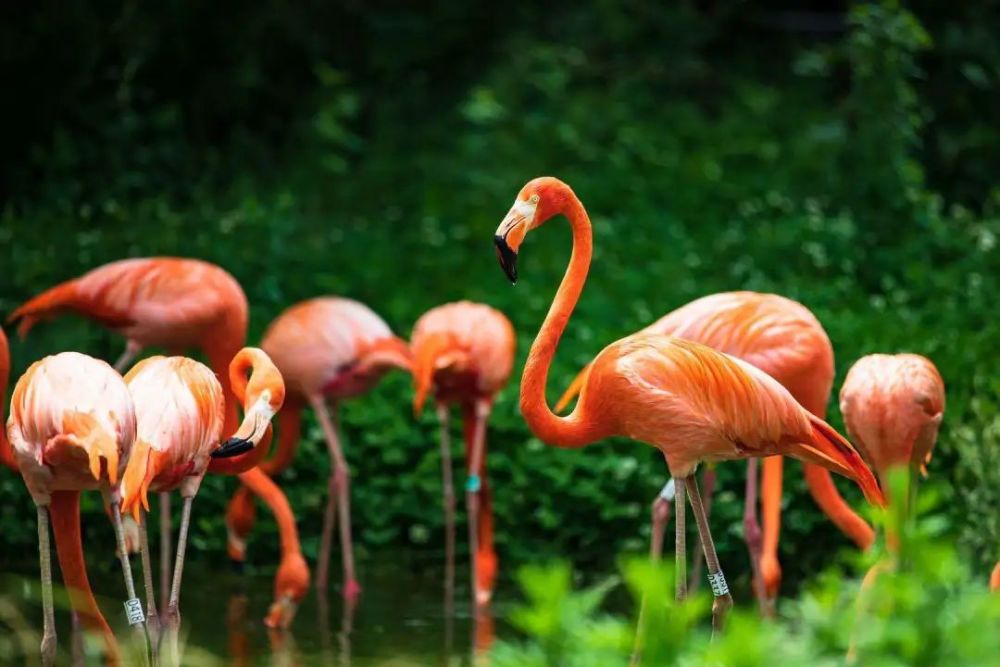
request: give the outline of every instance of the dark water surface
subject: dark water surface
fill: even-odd
[[[290,632],[271,632],[261,623],[272,599],[272,577],[267,574],[239,574],[226,567],[212,568],[199,564],[196,552],[189,552],[189,562],[185,568],[181,602],[182,624],[187,644],[184,665],[252,665],[451,666],[485,664],[483,656],[497,635],[506,636],[510,631],[503,621],[512,604],[502,596],[510,594],[511,584],[503,583],[493,604],[485,611],[473,613],[462,560],[457,563],[455,605],[447,615],[443,592],[443,557],[433,554],[386,554],[365,558],[361,564],[362,595],[352,615],[342,600],[336,578],[323,604],[312,590],[303,602]],[[27,560],[12,573],[9,568],[0,577],[0,663],[23,664],[12,628],[22,623],[40,636],[42,621],[37,582],[38,562]],[[101,606],[120,639],[127,636],[121,606],[125,596],[119,569],[100,572],[91,564],[91,580]],[[56,593],[59,664],[69,664],[70,617]],[[137,586],[141,586],[141,571],[137,557],[132,566]],[[37,652],[37,637],[26,636],[24,642]],[[107,594],[121,591],[120,597],[114,599]],[[55,563],[54,580],[61,581]],[[335,563],[331,575],[340,575]]]

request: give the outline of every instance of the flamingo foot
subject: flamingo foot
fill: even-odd
[[[360,584],[355,580],[351,579],[346,582],[343,591],[343,596],[345,600],[352,603],[356,602],[362,591]]]

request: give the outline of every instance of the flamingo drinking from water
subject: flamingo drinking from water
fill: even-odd
[[[349,473],[336,423],[336,403],[368,392],[389,369],[396,368],[410,370],[410,356],[407,344],[392,333],[387,324],[367,306],[351,299],[336,297],[320,297],[301,302],[290,307],[270,324],[260,344],[282,373],[288,389],[285,405],[278,416],[279,442],[275,456],[262,464],[261,469],[269,475],[277,474],[291,463],[299,440],[302,408],[307,404],[311,406],[323,431],[332,462],[328,488],[329,495],[320,546],[316,585],[319,590],[326,590],[335,513],[339,513],[345,598],[355,599],[360,590],[355,574],[351,533]],[[230,557],[245,558],[245,538],[253,523],[252,499],[243,491],[234,496],[227,511]],[[335,408],[328,410],[327,399]]]
[[[833,351],[829,338],[817,318],[802,304],[779,295],[742,291],[715,294],[700,298],[668,314],[640,331],[673,336],[701,343],[754,365],[782,384],[800,404],[817,417],[824,419],[835,373]],[[757,520],[757,459],[748,459],[744,515],[744,532],[750,553],[755,591],[762,608],[769,611],[780,586],[781,572],[777,557],[782,483],[782,457],[771,457],[764,460],[762,505],[764,517],[763,535]],[[859,547],[866,549],[874,540],[873,529],[842,500],[826,468],[804,463],[806,481],[817,503]],[[654,502],[651,552],[658,557],[670,507],[668,494],[661,494]],[[560,412],[576,394],[590,369],[589,365],[582,370],[557,404],[555,411]],[[703,491],[707,513],[709,513],[715,472],[706,471]]]
[[[502,313],[487,305],[462,301],[436,307],[424,314],[415,324],[411,342],[414,358],[414,411],[419,413],[428,395],[434,393],[441,430],[442,470],[446,535],[446,586],[450,599],[454,562],[454,493],[451,480],[451,458],[449,432],[449,406],[458,405],[462,413],[468,475],[466,494],[471,558],[471,581],[474,597],[479,604],[485,604],[491,597],[498,567],[493,541],[492,497],[486,474],[486,423],[497,394],[507,382],[511,374],[515,349],[515,336],[511,323]]]
[[[548,373],[559,340],[582,291],[593,254],[591,224],[584,207],[570,187],[556,178],[542,177],[525,184],[494,236],[498,261],[509,279],[516,283],[518,253],[527,234],[558,214],[566,216],[572,229],[573,247],[568,269],[529,353],[521,384],[521,410],[532,432],[548,445],[577,448],[617,434],[651,444],[663,453],[672,476],[680,482],[676,496],[677,597],[685,595],[685,543],[684,496],[689,495],[703,546],[713,593],[713,626],[718,630],[732,601],[719,563],[694,474],[698,463],[782,455],[821,465],[856,481],[871,502],[884,502],[878,484],[853,447],[830,426],[803,408],[782,385],[752,365],[697,343],[658,334],[638,333],[612,343],[597,356],[581,388],[579,401],[571,414],[560,418],[549,409],[544,392]]]
[[[74,352],[64,352],[33,363],[18,381],[13,392],[7,430],[14,457],[37,510],[43,610],[42,664],[53,665],[56,649],[48,523],[51,516],[59,563],[74,611],[79,614],[85,626],[103,636],[109,661],[117,665],[121,657],[115,639],[91,592],[83,558],[79,519],[80,491],[98,489],[109,506],[128,598],[126,604],[130,622],[145,642],[145,630],[140,601],[136,598],[119,510],[121,498],[119,484],[136,437],[136,419],[131,397],[121,376],[105,362]]]

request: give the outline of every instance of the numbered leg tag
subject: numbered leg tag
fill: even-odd
[[[137,598],[133,598],[124,602],[125,609],[128,622],[131,625],[138,625],[145,622],[145,618],[142,607],[141,601]]]
[[[475,493],[481,489],[481,481],[478,475],[469,475],[467,480],[466,487],[467,492]]]
[[[730,594],[726,580],[721,569],[718,573],[708,573],[708,580],[712,591],[715,597],[721,597]]]

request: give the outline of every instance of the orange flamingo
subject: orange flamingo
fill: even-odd
[[[591,224],[585,208],[567,184],[547,176],[526,183],[495,233],[496,253],[503,271],[515,283],[517,254],[526,234],[559,213],[567,218],[572,229],[573,247],[567,271],[529,353],[521,385],[520,408],[534,435],[552,446],[575,448],[618,434],[653,445],[663,453],[672,476],[681,481],[676,494],[677,597],[685,597],[684,496],[689,495],[703,547],[713,593],[713,629],[719,629],[732,600],[718,561],[695,476],[697,463],[781,455],[815,463],[855,480],[871,502],[883,503],[878,483],[852,446],[830,426],[804,409],[781,384],[752,365],[697,343],[657,334],[638,333],[608,345],[596,358],[581,388],[580,398],[571,414],[560,418],[549,409],[544,392],[548,373],[559,340],[583,289],[592,254]]]
[[[420,414],[429,392],[433,390],[441,429],[443,490],[446,531],[446,589],[450,600],[454,565],[454,494],[451,476],[451,458],[449,432],[449,406],[456,403],[462,411],[468,475],[466,492],[471,560],[471,586],[477,604],[485,604],[491,597],[497,570],[497,559],[493,543],[493,525],[491,493],[486,474],[485,458],[486,454],[485,433],[487,421],[497,394],[507,382],[511,374],[515,349],[515,336],[511,323],[502,313],[486,305],[462,301],[439,306],[425,313],[415,324],[411,340],[414,357],[414,412]]]
[[[991,591],[996,592],[1000,592],[1000,561],[998,561],[991,573],[990,580],[990,587]]]
[[[926,466],[930,461],[945,407],[944,383],[938,370],[929,359],[916,354],[872,354],[859,359],[849,370],[840,391],[840,405],[848,433],[859,450],[872,465],[885,485],[887,472],[896,466],[922,470],[926,475]]]
[[[48,319],[66,312],[76,312],[126,336],[126,348],[113,366],[122,374],[146,347],[164,347],[172,354],[179,354],[191,347],[202,351],[221,382],[226,400],[224,432],[232,433],[238,426],[237,407],[229,384],[228,365],[245,343],[248,314],[246,297],[236,280],[221,267],[199,260],[182,258],[161,257],[120,260],[98,267],[81,276],[58,285],[29,300],[10,315],[8,322],[19,321],[18,332],[23,338],[38,320]],[[169,588],[171,531],[169,493],[160,497],[161,591]]]
[[[174,664],[179,664],[177,638],[180,620],[179,597],[193,500],[210,465],[210,457],[222,458],[240,454],[259,446],[267,434],[271,418],[281,406],[284,396],[284,387],[280,374],[263,352],[255,348],[244,348],[233,358],[229,368],[231,386],[246,408],[244,419],[237,432],[220,447],[225,405],[220,382],[209,368],[189,358],[156,356],[140,361],[125,377],[135,408],[138,426],[136,442],[122,482],[123,511],[130,512],[140,527],[139,537],[150,626],[158,629],[156,606],[154,600],[145,520],[149,490],[163,494],[179,488],[183,501],[181,522],[169,599],[165,614],[165,629]]]
[[[110,507],[128,599],[129,621],[146,641],[140,603],[136,597],[121,523],[119,482],[127,464],[136,434],[136,419],[132,401],[122,377],[106,363],[76,352],[66,352],[35,362],[18,381],[14,389],[7,429],[15,460],[37,509],[43,609],[43,635],[41,650],[43,665],[53,665],[56,648],[49,539],[49,519],[51,515],[59,563],[73,608],[86,627],[103,635],[109,662],[117,665],[121,655],[112,633],[91,592],[83,558],[79,519],[80,491],[99,489]]]
[[[824,419],[835,372],[833,351],[829,338],[817,318],[802,304],[778,295],[742,291],[715,294],[700,298],[667,314],[640,332],[675,336],[703,344],[752,364],[782,384],[800,404],[817,417]],[[781,570],[777,557],[783,465],[781,457],[768,457],[763,463],[763,491],[761,500],[764,516],[763,536],[757,518],[757,459],[748,459],[744,515],[744,532],[750,553],[755,591],[763,610],[770,611],[780,586]],[[817,503],[858,546],[865,550],[874,540],[874,531],[844,501],[834,485],[827,470],[819,466],[804,464],[806,481]],[[660,494],[653,503],[652,555],[658,558],[670,506],[670,494],[668,490]],[[581,371],[555,407],[555,412],[561,412],[577,393],[589,370],[589,365]],[[704,477],[705,514],[710,514],[714,471],[707,470]]]
[[[269,475],[277,474],[292,462],[300,435],[302,407],[307,403],[312,407],[322,428],[332,461],[328,490],[329,495],[318,557],[316,585],[319,590],[326,590],[335,514],[339,512],[345,597],[353,601],[360,591],[355,575],[350,519],[349,472],[337,428],[336,403],[369,391],[390,368],[410,369],[410,352],[405,342],[393,335],[387,324],[368,307],[354,300],[336,297],[320,297],[301,302],[290,307],[271,323],[260,344],[282,373],[288,388],[288,397],[278,417],[279,443],[275,456],[262,464],[261,470]],[[227,511],[230,556],[239,562],[245,558],[245,538],[253,525],[254,515],[252,498],[245,492],[239,492],[233,498]],[[333,403],[334,410],[328,410],[326,399]]]

